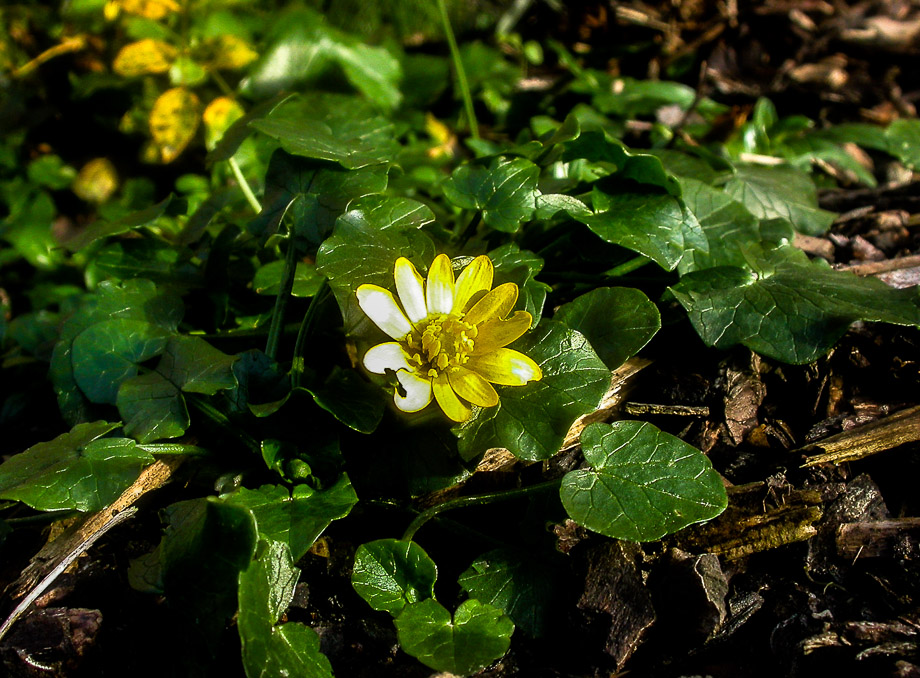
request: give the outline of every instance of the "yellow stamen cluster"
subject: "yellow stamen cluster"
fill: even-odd
[[[406,338],[407,350],[410,362],[418,365],[420,371],[433,379],[440,373],[467,363],[475,345],[474,341],[478,333],[478,328],[453,315],[439,314],[426,319],[426,323],[416,326]]]

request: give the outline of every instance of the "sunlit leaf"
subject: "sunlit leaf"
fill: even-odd
[[[163,73],[168,71],[176,59],[178,53],[175,47],[163,41],[148,38],[127,44],[120,49],[113,62],[113,70],[118,74],[124,77],[137,77],[141,75]]]
[[[396,616],[405,606],[434,597],[434,584],[437,578],[437,567],[422,548],[412,541],[383,539],[363,544],[357,549],[351,583],[360,596],[373,608]]]
[[[150,113],[149,126],[153,140],[159,151],[162,162],[167,164],[178,158],[194,137],[200,122],[201,106],[197,95],[184,87],[176,87],[166,91],[157,98]]]
[[[585,458],[592,468],[570,471],[563,479],[559,494],[570,517],[582,526],[612,538],[636,541],[654,541],[694,523],[714,518],[727,507],[727,495],[720,476],[703,453],[676,437],[663,432],[646,422],[618,421],[611,425],[595,422],[584,429],[581,438]]]
[[[114,164],[107,158],[94,158],[86,163],[80,170],[72,185],[73,192],[80,198],[92,203],[104,203],[115,193],[119,184],[119,178]]]

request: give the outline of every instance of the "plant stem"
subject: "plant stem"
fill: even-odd
[[[136,447],[152,454],[163,455],[178,455],[201,456],[207,455],[210,452],[204,448],[192,445],[187,445],[175,443],[159,443],[157,444],[138,444]]]
[[[481,210],[476,212],[467,224],[462,229],[458,229],[458,233],[452,237],[452,241],[462,244],[469,240],[476,231],[483,218],[483,213]]]
[[[472,98],[459,50],[450,21],[445,0],[438,0],[438,5],[440,12],[443,27],[448,43],[460,93],[462,99],[472,138],[479,139],[478,123],[475,115]]]
[[[25,527],[35,525],[41,525],[65,518],[78,513],[76,510],[70,509],[49,511],[30,516],[18,518],[9,518],[4,521],[13,528]]]
[[[296,268],[296,245],[292,234],[288,236],[288,246],[280,286],[277,296],[269,329],[269,333],[266,343],[265,353],[271,360],[276,360],[283,327],[284,314],[293,285]]]
[[[256,214],[260,213],[262,209],[261,205],[243,174],[234,157],[228,159],[229,165],[247,201]]]
[[[443,511],[461,507],[486,505],[492,503],[525,497],[533,493],[549,489],[557,488],[561,483],[561,478],[559,478],[523,488],[457,498],[429,508],[418,515],[411,523],[402,536],[402,540],[407,541],[412,540],[416,532],[427,522]]]
[[[327,281],[324,280],[320,288],[314,296],[305,314],[299,329],[294,348],[291,371],[291,383],[293,388],[300,386],[305,365],[303,350],[308,336],[316,315],[316,310],[326,299],[330,291]]]
[[[603,273],[608,277],[617,277],[625,275],[644,266],[652,261],[650,258],[643,255],[640,255],[621,264]]]

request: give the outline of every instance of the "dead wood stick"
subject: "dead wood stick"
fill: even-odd
[[[47,576],[70,554],[81,548],[84,543],[97,539],[97,534],[114,526],[109,524],[115,515],[122,513],[131,506],[143,495],[164,485],[184,460],[183,456],[168,456],[156,461],[144,469],[136,481],[128,488],[109,506],[101,511],[88,516],[70,528],[56,539],[45,544],[34,557],[18,578],[10,587],[12,598],[19,598],[34,588],[37,582]]]
[[[909,533],[916,535],[920,534],[920,518],[903,518],[879,521],[848,523],[841,524],[837,529],[836,539],[837,551],[841,556],[856,558],[885,556],[891,554],[895,546],[902,536]]]
[[[847,271],[859,276],[864,276],[873,275],[886,272],[911,268],[920,266],[920,255],[911,255],[880,261],[870,262],[852,265],[846,265],[835,267],[839,270]]]
[[[915,406],[867,424],[829,437],[798,449],[797,452],[804,452],[817,448],[825,451],[809,457],[801,467],[808,467],[827,462],[838,464],[858,460],[901,445],[920,440],[920,406]]]

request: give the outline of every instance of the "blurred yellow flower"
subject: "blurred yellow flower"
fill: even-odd
[[[542,379],[541,369],[531,358],[506,346],[522,336],[531,326],[533,316],[522,310],[508,317],[518,298],[518,285],[506,282],[492,290],[493,264],[487,256],[476,257],[455,280],[449,257],[441,253],[431,264],[426,282],[408,259],[401,257],[396,261],[394,275],[398,301],[390,291],[377,285],[363,284],[357,290],[358,305],[378,327],[396,341],[375,345],[364,355],[363,364],[371,372],[379,374],[394,372],[399,384],[394,395],[395,405],[404,412],[422,411],[434,399],[449,418],[458,422],[466,421],[472,412],[469,404],[488,408],[498,404],[499,397],[493,385],[518,386]]]

